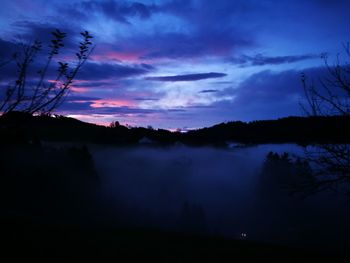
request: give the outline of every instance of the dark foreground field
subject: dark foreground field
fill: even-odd
[[[169,262],[182,262],[186,261],[197,262],[216,262],[242,260],[264,260],[284,262],[312,261],[329,259],[333,261],[342,257],[341,253],[328,251],[304,250],[241,240],[234,240],[215,237],[207,237],[195,236],[152,230],[142,230],[114,229],[103,227],[85,228],[81,226],[38,223],[32,220],[2,218],[1,223],[1,229],[2,257],[7,255],[14,260],[19,258],[52,260],[56,259],[67,260],[86,260],[97,259],[101,262],[107,259],[142,260]]]

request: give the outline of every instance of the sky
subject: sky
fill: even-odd
[[[179,128],[184,130],[209,126],[222,122],[239,120],[246,121],[277,118],[304,114],[301,105],[305,102],[300,76],[304,72],[312,79],[318,79],[325,74],[323,54],[327,54],[330,62],[335,61],[337,54],[344,55],[342,45],[350,40],[350,0],[235,0],[173,0],[117,1],[109,0],[93,1],[61,0],[2,0],[0,12],[0,61],[11,55],[18,42],[29,42],[38,39],[48,44],[50,38],[50,32],[57,28],[66,33],[65,50],[61,55],[64,61],[74,63],[74,54],[79,44],[79,31],[88,30],[93,36],[94,50],[74,81],[69,95],[56,113],[69,116],[90,122],[107,125],[113,121],[134,126],[152,126],[156,128],[175,129]],[[4,88],[11,79],[15,66],[0,71],[0,87]],[[37,59],[32,67],[39,68],[43,60]]]

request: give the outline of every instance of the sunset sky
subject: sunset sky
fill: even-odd
[[[300,104],[304,98],[299,75],[304,72],[316,81],[324,72],[322,54],[327,53],[332,64],[338,52],[344,58],[342,44],[350,40],[350,0],[235,0],[157,0],[141,1],[13,0],[2,0],[0,12],[0,61],[11,55],[16,48],[15,43],[32,41],[38,39],[46,43],[50,38],[50,32],[56,28],[67,33],[66,48],[60,57],[68,61],[72,60],[79,41],[79,32],[86,29],[93,35],[96,48],[73,84],[72,91],[58,112],[86,121],[104,124],[117,120],[124,124],[172,129],[180,128],[187,129],[213,125],[220,122],[235,120],[273,119],[286,116],[303,114]],[[16,68],[10,65],[0,72],[0,84],[3,89],[12,78]],[[38,60],[33,67],[38,67],[42,61]]]

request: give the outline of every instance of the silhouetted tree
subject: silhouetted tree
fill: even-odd
[[[280,154],[269,151],[263,164],[261,176],[261,193],[267,195],[271,194],[272,189],[276,191],[282,190],[286,190],[290,193],[299,192],[301,186],[307,186],[315,184],[315,179],[313,176],[311,168],[308,161],[294,156],[294,157],[287,153]]]
[[[302,82],[307,102],[307,106],[302,106],[308,116],[330,116],[335,115],[350,116],[350,66],[349,61],[342,61],[339,55],[338,55],[334,65],[330,65],[328,61],[327,55],[323,55],[324,62],[328,75],[321,78],[317,87],[307,79],[306,75],[302,74]],[[312,192],[316,192],[329,189],[336,190],[341,190],[349,194],[350,170],[350,144],[319,144],[311,150],[306,150],[307,159],[312,163],[317,180],[309,185],[304,186]],[[350,60],[350,46],[348,42],[344,47],[347,60]]]
[[[109,127],[112,128],[116,128],[120,126],[120,125],[119,121],[114,121],[110,123]]]
[[[32,83],[33,79],[28,82],[28,76],[29,70],[38,54],[42,49],[42,44],[39,40],[29,44],[21,44],[21,50],[13,57],[17,67],[17,75],[15,81],[8,86],[4,93],[4,97],[0,105],[0,112],[4,114],[15,111],[19,111],[34,114],[49,114],[61,104],[69,92],[73,80],[90,55],[93,49],[91,39],[93,38],[88,31],[81,32],[82,40],[79,44],[79,48],[76,54],[77,61],[72,67],[66,62],[58,62],[57,73],[55,77],[49,79],[49,71],[51,64],[64,46],[63,41],[67,34],[57,29],[52,32],[52,38],[47,58],[43,68],[37,71],[38,77],[35,83]],[[2,66],[11,61],[5,61],[0,65]]]

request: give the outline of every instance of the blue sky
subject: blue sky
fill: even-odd
[[[91,122],[107,124],[115,120],[135,126],[151,125],[158,128],[195,128],[212,125],[224,121],[239,120],[272,119],[292,115],[302,115],[300,104],[303,100],[303,92],[300,80],[300,72],[305,72],[316,79],[324,73],[321,53],[327,53],[331,62],[337,54],[342,52],[342,43],[349,41],[350,1],[344,0],[273,1],[269,0],[220,0],[108,1],[86,1],[2,0],[0,12],[0,59],[11,54],[13,43],[31,41],[37,38],[45,42],[49,40],[49,32],[56,28],[68,33],[66,44],[68,50],[74,50],[80,30],[89,30],[94,37],[95,49],[89,60],[73,84],[72,93],[57,112]],[[0,80],[3,87],[11,74],[2,73]],[[66,60],[71,60],[68,54]]]

